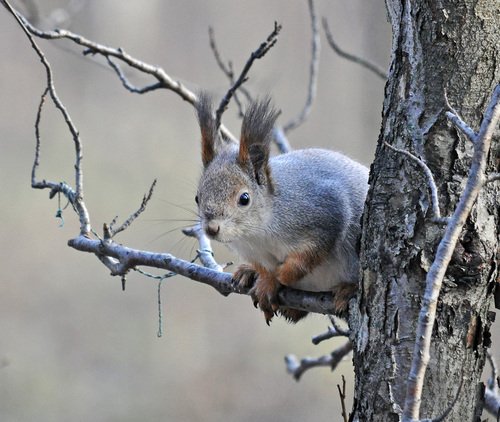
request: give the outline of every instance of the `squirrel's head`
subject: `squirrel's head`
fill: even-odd
[[[201,131],[203,172],[199,183],[196,197],[201,225],[210,238],[226,243],[262,232],[265,221],[270,217],[272,204],[273,185],[268,160],[273,127],[278,114],[272,107],[268,98],[250,105],[243,119],[239,146],[234,143],[221,139],[212,111],[211,100],[205,95],[201,95],[196,108]]]

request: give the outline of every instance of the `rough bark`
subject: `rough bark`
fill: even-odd
[[[471,145],[446,119],[445,88],[452,105],[470,126],[477,129],[490,94],[500,78],[500,10],[497,0],[467,0],[435,2],[410,0],[406,1],[386,0],[393,31],[393,53],[389,79],[386,88],[381,132],[370,178],[370,189],[363,225],[361,291],[357,308],[351,311],[350,322],[354,333],[354,358],[356,377],[353,419],[363,421],[398,421],[403,408],[408,374],[415,338],[415,329],[428,270],[444,228],[433,223],[428,190],[421,169],[404,156],[384,147],[385,142],[420,156],[428,165],[436,178],[442,215],[446,216],[455,208],[470,166]],[[457,401],[446,421],[478,421],[482,410],[483,387],[480,379],[485,361],[485,353],[490,344],[490,327],[494,314],[489,311],[497,274],[500,218],[498,206],[499,183],[486,184],[469,218],[448,270],[439,302],[431,349],[431,359],[425,380],[421,418],[434,418],[443,414],[456,397],[462,376],[464,381]],[[492,144],[488,167],[489,171],[498,171],[499,144],[497,135]]]

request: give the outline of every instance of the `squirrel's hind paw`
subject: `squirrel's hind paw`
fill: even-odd
[[[347,318],[349,301],[356,295],[358,288],[357,283],[342,283],[334,288],[333,293],[333,302],[335,310],[335,314],[343,318]]]

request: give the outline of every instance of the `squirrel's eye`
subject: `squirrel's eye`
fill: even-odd
[[[195,199],[196,204],[199,204],[198,194],[197,196],[196,194]]]
[[[248,205],[250,201],[250,195],[246,192],[245,192],[241,194],[239,198],[238,204],[244,206]]]

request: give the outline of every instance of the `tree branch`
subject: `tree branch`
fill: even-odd
[[[464,191],[461,196],[454,212],[447,225],[445,233],[438,246],[435,258],[426,277],[426,287],[422,307],[420,311],[411,368],[408,378],[404,410],[402,417],[403,422],[415,421],[419,419],[420,408],[424,378],[430,356],[430,346],[432,334],[432,329],[436,316],[437,302],[446,270],[463,227],[469,214],[486,179],[485,174],[487,157],[490,147],[492,135],[497,126],[500,116],[500,83],[495,89],[484,115],[474,146],[474,151],[470,171]]]
[[[18,14],[6,0],[0,0],[5,7],[12,15],[18,23],[27,37],[33,49],[41,60],[46,72],[46,88],[42,96],[37,113],[35,132],[36,132],[36,139],[35,158],[32,170],[32,187],[38,189],[51,189],[51,199],[56,193],[61,192],[67,197],[78,214],[80,219],[80,235],[86,235],[91,231],[89,214],[83,199],[83,172],[81,163],[83,159],[82,146],[78,132],[67,110],[57,94],[54,84],[52,70],[50,64],[43,53],[34,40],[25,23],[26,21],[22,16]],[[75,191],[64,183],[58,183],[36,180],[36,171],[39,164],[40,144],[41,142],[39,126],[44,102],[47,94],[49,94],[55,106],[62,114],[67,127],[71,134],[73,139],[75,151]]]
[[[343,420],[344,422],[348,422],[348,418],[347,415],[345,402],[346,394],[346,383],[344,375],[342,375],[342,389],[338,383],[337,386],[340,398],[342,410],[342,414]]]
[[[395,147],[391,145],[384,141],[385,146],[396,152],[406,156],[419,166],[425,174],[428,186],[431,194],[430,196],[433,216],[432,221],[436,223],[445,224],[447,223],[449,219],[441,216],[439,205],[438,193],[437,188],[432,172],[423,160],[417,157],[409,152]]]
[[[150,200],[157,182],[155,178],[152,184],[147,195],[144,195],[143,199],[139,208],[132,214],[116,229],[113,227],[116,219],[108,226],[105,225],[105,232],[108,233],[108,237],[105,236],[105,238],[111,238],[128,228],[133,222],[137,218],[145,211],[147,204]]]
[[[227,67],[221,57],[220,53],[218,49],[213,28],[209,26],[209,43],[215,59],[219,67],[228,79],[232,87],[235,83],[234,76],[235,78],[234,71],[231,61],[230,63],[229,61]],[[244,109],[242,104],[238,97],[236,90],[234,96],[235,103],[237,104],[239,112],[239,116],[242,118],[244,115]],[[245,96],[247,101],[251,103],[252,99],[250,92],[242,85],[237,89]]]
[[[283,126],[283,130],[284,134],[296,128],[305,122],[311,111],[314,100],[316,96],[320,54],[320,48],[321,46],[317,20],[313,0],[308,0],[308,5],[311,23],[312,38],[311,43],[311,56],[308,87],[306,103],[300,113]]]
[[[329,315],[329,318],[332,324],[332,325],[328,327],[327,331],[312,338],[312,344],[317,345],[323,341],[336,337],[349,337],[350,331],[342,328],[339,326],[333,315]]]
[[[212,269],[216,271],[222,272],[224,268],[219,264],[215,261],[213,252],[210,241],[203,230],[199,224],[190,228],[183,229],[182,231],[186,236],[195,237],[198,241],[200,248],[197,253],[203,266],[207,268]]]
[[[457,111],[451,105],[448,98],[446,88],[444,94],[445,103],[448,109],[446,113],[447,118],[452,122],[454,126],[467,136],[467,137],[471,142],[475,142],[476,135],[472,128],[469,127],[462,119],[459,115]]]
[[[232,274],[204,267],[178,258],[168,253],[156,253],[128,248],[115,242],[110,239],[96,240],[83,236],[79,236],[68,241],[69,246],[80,251],[92,253],[99,257],[108,257],[115,264],[110,267],[112,275],[121,276],[127,273],[130,269],[140,266],[152,267],[171,271],[212,287],[225,296],[234,293],[249,295],[250,288],[243,288],[233,283]],[[279,291],[279,304],[286,307],[324,314],[334,314],[334,309],[331,292],[307,292],[285,287]]]
[[[209,34],[210,46],[216,61],[219,67],[229,80],[232,87],[235,83],[234,78],[234,73],[231,62],[226,66],[220,55],[216,42],[213,28],[209,27]],[[292,149],[282,127],[276,125],[273,129],[273,139],[280,153],[286,153],[291,151]],[[237,94],[238,90],[242,92],[248,102],[252,102],[252,97],[249,91],[241,84],[234,92],[234,99],[239,111],[239,116],[244,117],[244,108]]]
[[[261,58],[276,44],[278,35],[282,27],[275,21],[273,30],[264,42],[262,42],[258,48],[251,54],[238,78],[227,92],[225,96],[222,99],[216,111],[215,127],[218,128],[221,126],[221,118],[236,90],[240,88],[243,83],[248,79],[247,75],[254,61]]]
[[[51,31],[42,31],[30,24],[25,17],[11,7],[6,0],[0,0],[22,25],[24,29],[33,35],[43,39],[55,40],[60,39],[68,39],[76,44],[86,48],[82,54],[86,55],[90,54],[94,55],[98,54],[106,58],[109,64],[117,74],[125,87],[131,92],[142,94],[157,89],[166,89],[172,91],[178,95],[184,100],[193,105],[196,105],[198,98],[195,94],[179,81],[176,81],[171,77],[160,67],[154,66],[139,60],[125,52],[122,48],[114,48],[106,46],[90,40],[80,35],[64,29],[58,29]],[[149,85],[144,88],[136,88],[131,85],[119,68],[117,64],[108,59],[114,58],[143,73],[150,75],[156,79],[157,83]],[[234,141],[237,140],[228,129],[222,124],[220,129],[226,139]]]
[[[315,358],[304,358],[299,361],[295,355],[286,355],[285,360],[287,372],[293,376],[295,380],[299,381],[304,372],[312,368],[322,366],[322,367],[327,366],[333,371],[346,355],[352,351],[352,343],[348,340],[344,345],[335,350],[331,354]]]
[[[332,49],[341,57],[349,61],[356,63],[369,70],[383,80],[387,80],[387,72],[377,65],[372,63],[365,59],[355,55],[348,53],[341,49],[338,45],[334,40],[333,36],[330,31],[327,19],[323,17],[323,27],[329,44]]]

